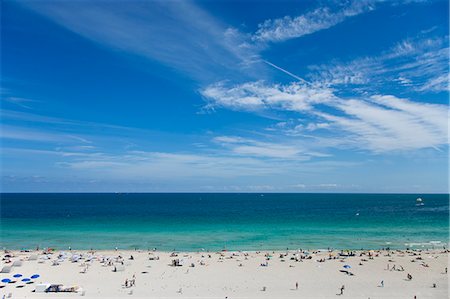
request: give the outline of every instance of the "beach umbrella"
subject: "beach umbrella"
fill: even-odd
[[[36,274],[35,274],[31,276],[31,279],[36,279],[40,277],[40,275]]]
[[[19,278],[23,276],[22,274],[16,274],[12,276],[15,278]]]
[[[6,279],[2,279],[1,282],[6,283],[12,282],[11,281],[11,279],[5,278]]]
[[[349,265],[344,265],[343,268],[348,269],[352,267]]]
[[[27,282],[31,281],[31,279],[29,278],[24,278],[20,281]]]

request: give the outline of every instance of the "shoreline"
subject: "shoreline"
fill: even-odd
[[[321,253],[330,252],[334,253],[339,252],[343,252],[366,253],[370,251],[375,252],[446,252],[450,253],[450,248],[445,245],[441,246],[416,248],[412,247],[398,248],[385,247],[379,248],[362,248],[358,249],[346,248],[308,248],[310,247],[299,248],[271,249],[272,248],[250,249],[231,249],[210,250],[203,248],[199,250],[187,250],[177,249],[169,250],[154,248],[137,248],[131,249],[118,247],[109,249],[98,248],[92,248],[88,249],[84,248],[80,249],[70,247],[66,248],[52,247],[52,246],[35,249],[11,249],[3,247],[0,251],[3,254],[7,253],[24,254],[38,254],[62,252],[73,253],[85,253],[94,252],[98,253],[107,252],[122,252],[131,253],[135,252],[142,253],[160,253],[165,254],[174,252],[179,253],[193,254],[196,253],[238,253],[248,253],[269,252],[278,253],[307,251]]]
[[[139,247],[113,247],[107,248],[101,247],[97,248],[93,247],[87,248],[79,248],[65,245],[63,246],[40,246],[35,248],[17,247],[12,247],[0,246],[0,252],[4,251],[25,252],[23,253],[40,252],[50,249],[54,251],[78,251],[80,252],[95,251],[99,252],[104,251],[121,251],[132,252],[136,251],[147,252],[154,251],[166,253],[177,252],[191,253],[208,252],[247,252],[270,251],[278,252],[304,250],[309,251],[349,251],[349,250],[357,252],[364,251],[383,251],[387,250],[400,251],[406,251],[410,250],[415,251],[444,250],[450,249],[450,242],[446,243],[439,241],[435,243],[435,241],[431,241],[421,243],[412,241],[411,246],[391,246],[391,244],[386,244],[386,246],[360,248],[344,247],[326,247],[328,248],[308,246],[296,247],[292,247],[286,246],[285,248],[273,247],[253,247],[247,248],[244,246],[239,249],[239,246],[226,248],[214,248],[200,247],[196,250],[181,248],[176,248],[169,249],[154,247],[143,248]]]

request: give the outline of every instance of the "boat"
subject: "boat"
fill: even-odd
[[[424,204],[422,198],[420,198],[420,197],[416,199],[416,206],[423,206]]]

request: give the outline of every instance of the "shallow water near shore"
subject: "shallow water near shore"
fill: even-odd
[[[396,248],[440,248],[447,245],[449,233],[449,204],[448,195],[442,194],[267,194],[155,194],[43,194],[1,194],[1,235],[0,246],[10,249],[45,247],[83,249],[110,249],[117,247],[124,249],[144,249],[156,247],[160,250],[180,250],[187,251],[228,249],[233,250],[292,249],[332,248],[349,249],[369,248],[374,249],[385,247]],[[417,205],[416,200],[420,196],[423,200],[423,205]]]

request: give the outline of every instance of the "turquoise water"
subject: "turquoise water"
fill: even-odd
[[[111,249],[117,247],[124,249],[144,249],[156,247],[161,250],[217,250],[221,249],[242,250],[301,248],[307,249],[332,247],[341,249],[378,248],[386,247],[397,248],[441,247],[449,243],[449,195],[431,194],[427,195],[403,194],[1,194],[1,235],[0,246],[13,249],[44,247],[84,249]],[[416,200],[419,196],[423,198],[424,206],[416,206]]]

